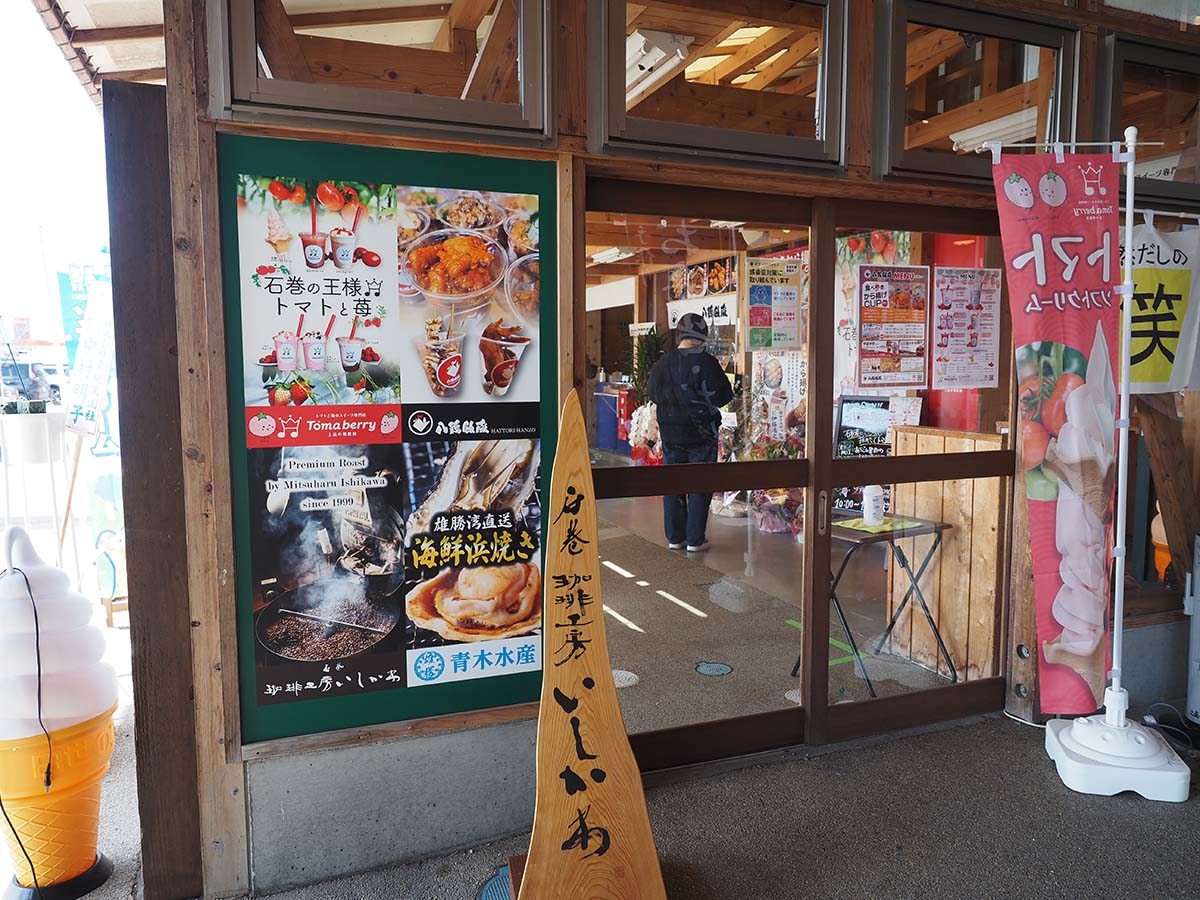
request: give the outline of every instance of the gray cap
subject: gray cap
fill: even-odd
[[[678,321],[676,328],[676,339],[692,339],[703,343],[707,341],[709,329],[708,324],[702,316],[696,313],[685,313]]]

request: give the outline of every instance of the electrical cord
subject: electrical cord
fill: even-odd
[[[14,567],[0,572],[0,576],[19,574],[24,581],[33,613],[35,633],[35,651],[37,686],[36,691],[37,715],[39,726],[44,734],[48,750],[48,759],[44,777],[44,788],[48,792],[51,786],[53,755],[52,741],[43,721],[42,668],[42,660],[40,646],[40,622],[37,606],[28,577],[20,568]],[[0,811],[27,863],[33,880],[36,897],[41,900],[42,891],[33,862],[0,798]]]
[[[1016,716],[1004,709],[1004,715],[1008,718],[1020,724],[1043,730],[1047,727],[1045,725],[1027,721]]]

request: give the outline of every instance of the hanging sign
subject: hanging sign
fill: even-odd
[[[998,366],[1001,283],[1001,269],[936,267],[934,271],[934,290],[935,294],[932,386],[934,390],[996,387],[998,383]]]
[[[1194,229],[1178,232],[1160,232],[1151,221],[1134,228],[1131,260],[1134,282],[1131,336],[1131,392],[1136,394],[1163,393],[1186,389],[1192,372],[1200,317],[1200,246],[1200,230]]]
[[[542,332],[543,289],[539,277],[539,231],[552,170],[503,159],[452,166],[435,155],[237,137],[221,141],[226,295],[236,327],[229,329],[228,373],[238,406],[234,414],[236,543],[245,560],[238,568],[243,734],[255,740],[522,702],[535,698],[542,665]],[[412,180],[397,184],[382,177],[399,170]]]
[[[747,260],[748,308],[748,346],[752,349],[786,349],[801,346],[803,324],[806,320],[808,267],[807,250],[800,259],[770,259],[756,258]]]
[[[928,307],[930,272],[927,266],[883,266],[859,264],[857,284],[858,310],[858,346],[857,383],[859,388],[907,388],[924,389],[928,387],[927,343],[928,339]]]
[[[668,327],[672,329],[676,327],[680,318],[687,313],[696,313],[703,317],[710,327],[735,324],[737,313],[737,296],[734,292],[721,295],[667,302]]]
[[[839,399],[837,421],[835,431],[835,456],[839,458],[874,458],[892,455],[889,400],[888,396],[867,396],[861,397],[843,396]],[[834,488],[833,509],[841,511],[858,511],[862,509],[863,486],[843,486]],[[890,508],[890,486],[885,488],[885,508]]]
[[[65,429],[83,436],[94,436],[107,425],[102,414],[111,403],[110,386],[114,365],[113,318],[110,283],[97,281],[92,284],[69,383],[67,387]]]
[[[1051,154],[1004,155],[993,170],[1008,279],[1017,372],[1037,622],[1040,705],[1041,714],[1092,713],[1102,702],[1108,667],[1107,610],[1110,583],[1111,510],[1116,471],[1115,433],[1120,299],[1114,289],[1120,278],[1118,225],[1119,167],[1109,154],[1068,154],[1061,163]]]

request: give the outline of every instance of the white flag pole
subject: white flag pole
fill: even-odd
[[[1111,684],[1105,689],[1105,713],[1073,719],[1054,719],[1046,724],[1045,751],[1055,761],[1058,774],[1066,786],[1083,794],[1112,795],[1133,790],[1148,799],[1181,803],[1189,797],[1190,771],[1161,734],[1127,718],[1129,698],[1122,684],[1124,594],[1126,542],[1128,447],[1131,368],[1130,339],[1133,301],[1132,246],[1137,129],[1131,126],[1125,130],[1125,152],[1121,152],[1119,142],[1112,142],[1114,163],[1125,163],[1125,257],[1122,283],[1116,290],[1123,300],[1120,335],[1120,374],[1118,420],[1117,495],[1115,515],[1113,629]]]

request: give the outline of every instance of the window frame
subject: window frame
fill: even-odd
[[[263,77],[259,73],[254,0],[225,0],[221,12],[213,16],[214,29],[223,45],[218,58],[213,61],[214,85],[222,91],[223,116],[256,121],[313,121],[380,126],[389,131],[399,130],[442,137],[456,134],[475,139],[486,138],[506,143],[549,144],[553,138],[552,51],[553,5],[545,0],[518,0],[520,50],[519,99],[515,104],[441,97],[359,87],[349,87]]]
[[[874,102],[873,169],[876,178],[897,177],[975,181],[991,184],[991,163],[981,156],[953,156],[933,150],[905,150],[905,70],[907,59],[907,26],[910,22],[1047,48],[1056,51],[1055,93],[1057,98],[1053,128],[1048,131],[1047,140],[1070,142],[1074,137],[1078,112],[1079,31],[1062,23],[1034,16],[1020,19],[926,0],[878,0],[876,26],[877,63],[874,72]]]
[[[595,153],[628,153],[661,158],[706,159],[800,169],[837,170],[845,165],[845,68],[846,54],[845,0],[797,0],[822,10],[821,70],[818,77],[818,108],[825,111],[822,137],[801,138],[641,118],[628,115],[624,107],[625,87],[623,82],[626,0],[588,0],[588,59],[601,61],[598,77],[589,78],[588,91],[589,149]]]
[[[1109,140],[1123,140],[1121,117],[1121,83],[1126,62],[1193,75],[1200,79],[1200,58],[1193,49],[1110,31],[1100,33],[1095,130],[1098,137]],[[1136,176],[1134,190],[1137,198],[1164,201],[1178,207],[1197,208],[1200,204],[1200,183],[1188,184]]]

